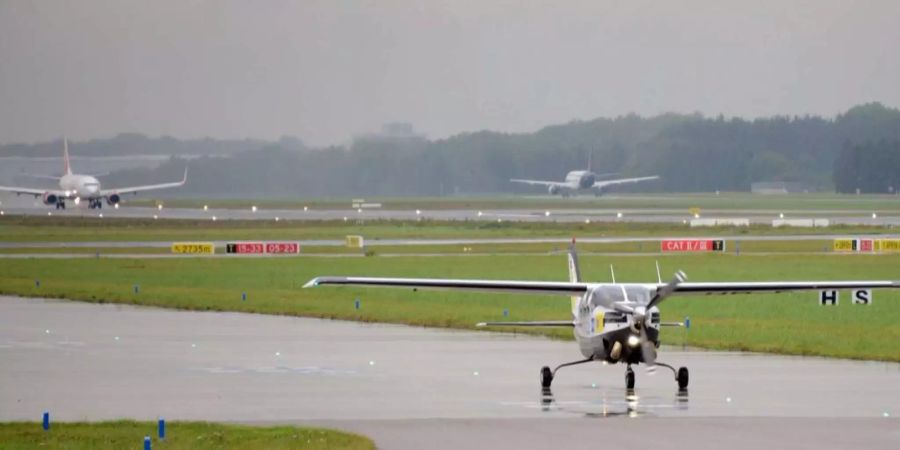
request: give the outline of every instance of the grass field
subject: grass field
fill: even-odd
[[[628,237],[751,235],[800,234],[871,234],[892,231],[880,226],[839,226],[809,229],[780,229],[767,226],[695,228],[670,224],[636,223],[594,223],[590,224],[497,222],[436,222],[369,221],[361,225],[346,223],[342,221],[308,222],[284,221],[277,222],[259,221],[219,221],[75,218],[31,216],[27,217],[2,216],[0,220],[0,242],[134,241],[223,240],[299,240],[344,239],[346,235],[363,235],[367,241],[396,238],[412,239],[427,238],[473,238],[588,237]]]
[[[166,438],[161,442],[156,436],[156,422],[112,421],[91,423],[52,423],[50,430],[44,432],[40,423],[30,422],[0,423],[0,448],[8,450],[20,450],[40,448],[78,450],[143,448],[144,436],[152,437],[152,448],[175,449],[321,449],[375,449],[374,442],[362,436],[330,430],[287,426],[267,427],[257,427],[199,422],[167,422]]]
[[[319,275],[348,275],[553,280],[566,280],[565,258],[561,255],[461,255],[424,257],[300,257],[269,259],[187,258],[162,260],[146,259],[99,259],[84,263],[49,259],[0,260],[0,293],[65,298],[97,302],[113,302],[201,310],[254,312],[471,329],[477,322],[488,320],[556,320],[568,318],[568,299],[557,297],[328,287],[299,289],[307,280]],[[679,296],[662,304],[662,320],[673,321],[690,315],[692,322],[688,344],[717,349],[733,349],[878,360],[900,361],[900,291],[877,291],[872,306],[851,305],[846,294],[838,307],[818,307],[815,293],[688,298]],[[654,260],[659,259],[664,275],[683,268],[693,281],[807,280],[850,279],[900,279],[900,255],[710,255],[628,256],[581,255],[586,280],[609,281],[609,265],[614,263],[618,282],[655,280]],[[682,343],[682,329],[664,329],[663,343]],[[558,338],[571,338],[570,330],[531,330],[521,331],[546,333]],[[361,299],[362,309],[354,309],[355,298]],[[132,293],[135,284],[140,285],[140,294]],[[249,299],[241,301],[241,293],[246,292]],[[509,310],[509,318],[503,318],[503,309]]]
[[[379,197],[365,198],[367,202],[381,203],[385,208],[406,210],[469,209],[581,209],[586,208],[621,209],[661,208],[686,210],[695,206],[705,210],[735,209],[752,210],[813,210],[820,209],[865,211],[900,212],[900,195],[851,195],[828,193],[773,195],[728,192],[718,195],[711,193],[658,194],[615,194],[601,197],[585,196],[570,198],[528,195],[453,197]],[[214,208],[247,209],[254,205],[264,209],[349,209],[352,203],[350,198],[340,199],[263,199],[249,200],[227,199],[171,199],[163,201],[166,207],[187,208],[201,208],[205,205]],[[138,199],[128,201],[129,206],[155,206],[158,200]]]

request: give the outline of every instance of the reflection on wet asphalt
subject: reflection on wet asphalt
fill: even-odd
[[[646,397],[642,398],[635,390],[626,390],[613,392],[608,394],[594,390],[582,392],[581,399],[565,400],[557,400],[552,388],[541,388],[540,401],[535,404],[542,411],[546,413],[579,416],[594,418],[652,416],[662,409],[683,411],[688,409],[689,401],[689,393],[687,389],[676,391],[672,396]]]

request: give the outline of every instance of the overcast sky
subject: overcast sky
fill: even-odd
[[[698,0],[686,1],[602,0],[526,2],[481,0],[279,1],[122,1],[60,1],[0,0],[0,143],[45,140],[64,135],[77,139],[104,137],[125,131],[180,137],[265,138],[294,135],[314,144],[346,142],[353,134],[378,130],[384,122],[407,121],[433,139],[473,130],[532,131],[549,124],[636,112],[645,116],[670,111],[746,117],[808,113],[832,116],[860,102],[878,101],[900,107],[900,1],[758,1]]]

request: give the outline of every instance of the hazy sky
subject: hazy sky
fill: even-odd
[[[313,144],[344,142],[355,133],[378,130],[383,122],[407,121],[434,139],[473,130],[531,131],[548,124],[635,112],[644,115],[673,111],[744,117],[811,113],[831,116],[861,102],[876,101],[900,107],[900,1],[621,0],[547,1],[435,0],[325,1],[122,1],[60,1],[0,0],[0,142],[45,140],[66,134],[76,139],[105,137],[125,130],[182,137],[269,138],[294,134]]]

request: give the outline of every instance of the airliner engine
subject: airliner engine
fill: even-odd
[[[45,205],[56,205],[58,202],[58,197],[54,194],[50,192],[45,192],[42,197],[42,200]]]
[[[107,201],[108,205],[113,206],[114,206],[120,202],[120,197],[118,194],[114,193],[108,196],[107,197]]]
[[[550,185],[548,188],[548,190],[549,194],[554,195],[558,194],[560,190],[558,186],[554,185]]]

